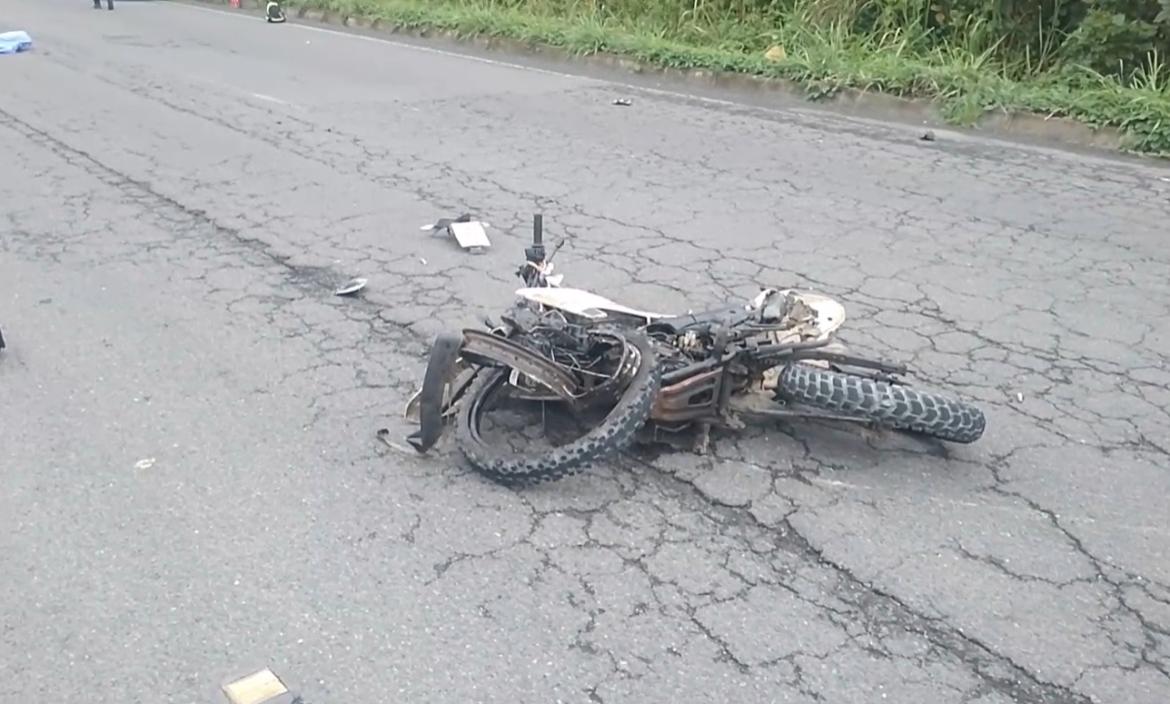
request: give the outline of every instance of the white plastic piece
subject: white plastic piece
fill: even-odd
[[[491,244],[485,230],[484,224],[476,221],[458,223],[454,222],[449,225],[449,229],[461,247],[465,249],[479,248],[484,249],[489,248]]]

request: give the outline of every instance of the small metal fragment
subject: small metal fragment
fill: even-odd
[[[393,441],[390,436],[390,430],[387,428],[381,428],[376,433],[377,439],[388,447],[404,454],[408,454],[413,456],[419,454],[410,448]]]
[[[355,294],[366,286],[369,280],[365,278],[354,278],[335,291],[335,295],[342,296],[347,296]]]

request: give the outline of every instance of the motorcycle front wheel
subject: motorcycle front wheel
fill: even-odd
[[[468,390],[461,405],[457,423],[457,436],[460,449],[473,467],[487,477],[502,484],[521,485],[551,481],[577,473],[593,463],[620,452],[631,444],[637,431],[647,420],[661,384],[661,377],[656,355],[650,339],[640,332],[625,332],[619,336],[638,352],[638,366],[617,402],[594,427],[579,438],[555,447],[533,451],[497,448],[485,440],[482,426],[486,416],[500,398],[508,394],[510,367],[486,368]]]

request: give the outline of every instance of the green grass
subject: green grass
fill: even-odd
[[[746,11],[742,0],[548,0],[295,0],[296,4],[371,17],[405,28],[448,30],[463,36],[489,35],[556,47],[577,53],[610,53],[665,67],[726,71],[789,79],[805,86],[811,99],[826,96],[846,87],[935,100],[945,118],[957,124],[972,124],[988,110],[1010,110],[1069,117],[1091,125],[1120,127],[1126,137],[1126,148],[1142,153],[1170,155],[1170,69],[1155,55],[1127,81],[1105,76],[1078,67],[1060,66],[1049,51],[1029,53],[1015,60],[1005,60],[997,39],[985,26],[972,22],[940,40],[912,16],[883,23],[887,30],[855,32],[839,12],[850,0],[794,0],[787,11],[765,18]],[[767,47],[783,46],[786,58],[778,62],[763,58]]]

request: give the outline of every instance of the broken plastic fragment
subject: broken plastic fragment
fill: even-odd
[[[421,226],[421,230],[436,233],[444,232],[449,235],[453,236],[462,248],[473,251],[481,251],[490,247],[490,242],[485,230],[491,226],[487,222],[476,220],[469,214],[463,214],[456,218],[442,218],[432,224]]]
[[[491,246],[486,233],[484,223],[476,221],[451,223],[449,230],[461,247],[465,249],[485,249]]]
[[[32,46],[32,40],[26,31],[19,30],[0,33],[0,54],[10,54],[19,53],[31,50]]]
[[[342,296],[352,295],[363,289],[369,281],[365,278],[353,278],[335,291],[335,295]]]

